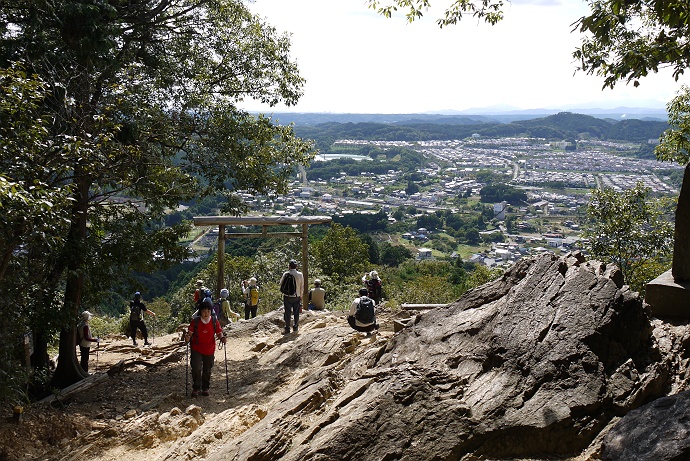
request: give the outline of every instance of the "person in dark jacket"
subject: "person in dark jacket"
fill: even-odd
[[[134,294],[134,298],[130,303],[130,331],[134,346],[138,346],[136,339],[137,329],[140,329],[144,338],[144,345],[151,345],[148,341],[148,331],[142,315],[142,311],[147,313],[155,317],[156,315],[153,311],[149,310],[141,301],[141,295],[139,291]]]

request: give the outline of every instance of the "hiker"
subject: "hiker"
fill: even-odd
[[[99,343],[101,338],[93,338],[90,331],[89,322],[93,315],[88,311],[84,311],[82,314],[82,321],[78,324],[77,331],[78,342],[80,350],[80,364],[84,372],[88,373],[88,364],[91,344],[94,342]]]
[[[289,260],[289,270],[284,272],[280,280],[280,290],[283,295],[284,315],[285,325],[284,334],[289,334],[291,321],[294,315],[293,331],[297,334],[299,323],[299,316],[301,308],[301,297],[303,292],[304,284],[303,274],[297,270],[297,264],[295,260]]]
[[[137,329],[140,329],[144,338],[144,345],[151,345],[148,341],[148,331],[141,313],[143,311],[154,317],[157,317],[155,313],[147,308],[141,301],[141,295],[139,291],[134,294],[134,298],[130,303],[130,331],[134,346],[138,345],[136,339],[137,333]]]
[[[377,271],[373,270],[367,274],[365,273],[362,280],[368,291],[368,296],[375,301],[377,305],[381,303],[382,295],[382,282],[378,275]]]
[[[203,299],[205,293],[207,289],[203,286],[203,280],[198,279],[196,283],[197,288],[195,289],[194,296],[194,302],[195,306],[199,304]]]
[[[232,311],[230,304],[227,298],[229,297],[229,289],[223,288],[220,293],[220,310],[221,316],[219,317],[224,317],[228,323],[232,322],[232,317],[237,321],[240,316],[237,312]],[[222,323],[221,321],[221,326],[223,326]]]
[[[255,318],[257,314],[259,298],[259,288],[257,285],[257,280],[254,276],[247,280],[243,280],[241,284],[243,293],[245,297],[245,320],[249,320],[250,317]]]
[[[321,287],[321,283],[320,279],[314,279],[314,288],[310,289],[308,297],[308,310],[321,310],[325,308],[325,290]]]
[[[378,330],[379,326],[376,322],[375,311],[375,301],[368,296],[368,289],[363,287],[359,291],[359,297],[352,302],[347,319],[350,326],[355,330],[361,332],[366,332],[369,337],[372,331]]]
[[[211,302],[205,299],[201,304],[199,309],[200,315],[192,319],[184,340],[190,343],[191,351],[191,356],[190,360],[192,371],[192,379],[193,383],[191,397],[197,397],[201,391],[201,396],[208,396],[210,387],[211,373],[214,363],[216,344],[216,338],[224,344],[226,344],[226,338],[219,322],[212,314],[212,307]]]

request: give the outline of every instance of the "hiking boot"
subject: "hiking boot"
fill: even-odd
[[[150,346],[152,344],[150,343],[147,341],[146,342],[145,340],[144,345]]]
[[[290,330],[289,328],[285,328],[283,332],[284,335],[290,334]]]
[[[191,397],[197,397],[199,394],[199,390],[193,390],[191,394]]]
[[[138,344],[136,340],[133,340],[133,346],[137,346]]]
[[[202,396],[208,396],[210,395],[209,390],[202,390],[201,393]]]
[[[296,333],[298,332],[298,326],[295,325],[293,328],[293,332]]]

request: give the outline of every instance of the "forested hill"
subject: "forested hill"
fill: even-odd
[[[335,139],[356,139],[398,141],[445,140],[454,139],[463,139],[475,133],[487,137],[503,137],[526,136],[560,140],[572,138],[576,139],[584,137],[595,138],[603,140],[641,142],[658,138],[668,127],[667,122],[632,119],[622,120],[602,119],[587,115],[564,112],[540,118],[503,123],[493,121],[477,122],[466,124],[429,123],[416,120],[392,123],[377,123],[373,122],[353,123],[330,122],[311,126],[295,126],[296,133],[302,137],[316,140],[320,148],[329,147]]]

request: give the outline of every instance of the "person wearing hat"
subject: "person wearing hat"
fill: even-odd
[[[214,363],[216,345],[215,340],[216,338],[224,344],[226,343],[226,338],[219,321],[211,315],[213,307],[211,303],[208,299],[204,299],[200,305],[199,312],[199,316],[192,319],[185,337],[185,341],[190,343],[191,353],[190,362],[192,370],[193,390],[191,396],[195,397],[199,395],[208,396],[209,392],[211,377],[211,373]]]
[[[308,310],[321,310],[325,308],[325,290],[321,287],[321,283],[320,279],[314,279],[314,288],[310,289],[309,294],[309,299]]]
[[[247,280],[242,280],[241,286],[245,299],[245,320],[256,317],[258,309],[259,295],[259,288],[257,285],[257,280],[254,276]]]
[[[232,311],[230,304],[227,298],[229,297],[229,291],[226,287],[220,290],[220,304],[222,315],[227,323],[231,322],[233,317],[237,321],[240,316],[237,312]],[[222,325],[223,322],[221,320],[221,327]]]
[[[194,294],[194,305],[197,306],[203,300],[206,289],[203,285],[204,281],[200,279],[196,281],[196,288]]]
[[[280,290],[283,295],[284,316],[285,324],[284,334],[290,334],[290,326],[292,322],[293,331],[297,334],[299,325],[299,316],[301,307],[303,288],[304,290],[304,278],[302,273],[297,270],[297,262],[294,260],[289,260],[289,270],[283,273],[279,284]],[[294,316],[294,324],[292,321]]]
[[[139,291],[134,294],[134,298],[130,303],[130,331],[134,346],[138,345],[137,340],[136,342],[137,329],[140,329],[144,338],[144,345],[151,345],[148,341],[148,333],[147,328],[142,316],[141,311],[145,312],[155,317],[156,315],[153,311],[149,310],[141,301],[141,295]]]
[[[368,291],[368,296],[375,301],[377,305],[381,303],[382,295],[382,282],[378,275],[377,271],[373,270],[367,274],[365,273],[362,280]]]
[[[89,322],[93,315],[88,311],[84,311],[82,314],[82,319],[77,328],[78,343],[80,350],[80,364],[84,372],[88,373],[88,365],[91,344],[95,342],[99,343],[101,338],[92,338],[89,326]]]

